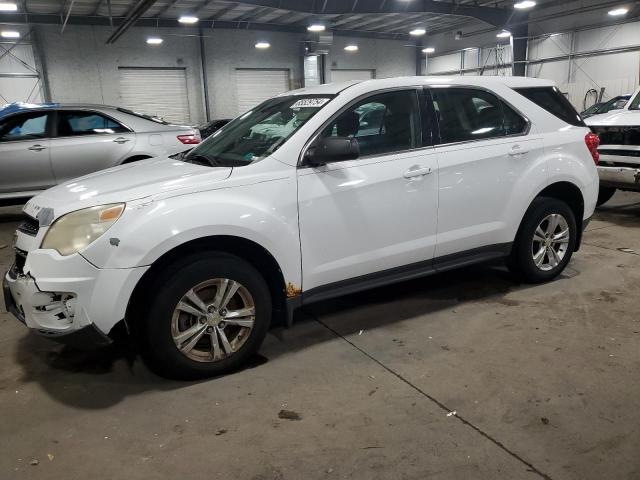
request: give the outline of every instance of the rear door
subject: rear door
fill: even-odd
[[[55,183],[50,161],[50,152],[48,135],[49,123],[49,113],[42,111],[36,111],[14,115],[0,122],[0,193],[35,191],[45,189],[54,185]]]
[[[56,114],[53,137],[50,144],[51,162],[55,177],[58,183],[96,171],[120,164],[132,149],[135,143],[135,134],[119,122],[100,112],[85,110],[58,110]]]
[[[476,249],[495,250],[497,255],[509,246],[505,243],[513,242],[513,221],[508,218],[509,203],[523,188],[522,179],[539,184],[543,184],[547,177],[546,167],[540,167],[539,159],[543,156],[543,146],[541,138],[531,134],[528,120],[511,106],[494,94],[486,90],[472,87],[432,87],[431,95],[439,129],[439,137],[436,148],[439,162],[439,204],[436,258],[462,253],[477,254]]]

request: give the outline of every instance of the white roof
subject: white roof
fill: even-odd
[[[422,85],[465,85],[490,86],[500,84],[513,88],[555,86],[554,81],[525,77],[503,76],[415,76],[413,77],[401,77],[332,83],[300,89],[284,93],[283,96],[290,95],[335,95],[348,88],[357,84],[364,89],[368,87],[372,90],[396,87]]]

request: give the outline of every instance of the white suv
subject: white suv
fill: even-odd
[[[142,355],[153,369],[169,377],[194,378],[219,374],[238,367],[260,347],[273,318],[290,324],[293,310],[307,303],[501,257],[525,282],[549,281],[561,273],[580,244],[582,231],[594,211],[598,191],[597,140],[559,91],[548,81],[512,77],[416,77],[325,85],[286,93],[265,102],[227,125],[182,159],[151,159],[86,176],[49,190],[31,200],[24,208],[26,219],[17,232],[15,264],[4,278],[6,307],[27,326],[46,336],[83,345],[107,343],[122,319],[140,346]]]

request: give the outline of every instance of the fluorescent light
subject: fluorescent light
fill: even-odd
[[[507,38],[511,36],[511,33],[508,31],[504,30],[502,31],[496,35],[499,38]]]
[[[628,9],[623,7],[621,8],[619,8],[611,10],[607,13],[611,16],[618,16],[625,15],[627,12],[628,14]]]
[[[358,51],[358,49],[359,49],[357,45],[347,45],[344,49],[345,51],[354,52]]]
[[[527,9],[536,6],[536,2],[532,0],[523,0],[514,4],[514,8],[519,9]]]
[[[413,36],[421,36],[426,34],[426,29],[422,28],[415,28],[408,33]]]
[[[0,31],[0,36],[4,38],[20,38],[20,33],[16,31],[2,31],[1,33]]]
[[[149,37],[148,39],[147,37],[146,43],[150,45],[157,45],[162,44],[163,40],[162,38],[154,37]]]
[[[255,44],[255,48],[260,49],[267,49],[271,47],[270,43],[263,41],[262,41]]]
[[[3,2],[1,3],[0,4],[0,11],[17,11],[17,4],[13,3],[7,3]]]
[[[313,32],[320,32],[325,31],[326,27],[324,25],[318,24],[313,24],[307,27],[307,29],[308,31]]]
[[[435,52],[435,48],[431,47],[427,47],[422,50],[423,53],[431,53]]]
[[[181,16],[178,20],[179,23],[188,24],[193,24],[198,22],[199,21],[198,17],[192,16]]]

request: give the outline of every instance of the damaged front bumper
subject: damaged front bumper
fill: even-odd
[[[135,286],[148,267],[125,269],[99,269],[78,254],[63,257],[53,250],[34,250],[27,254],[23,266],[14,265],[5,275],[3,281],[3,290],[6,309],[29,328],[39,334],[60,342],[83,348],[91,348],[111,343],[108,334],[115,324],[124,318],[128,302]]]
[[[601,187],[602,186],[633,190],[640,190],[640,168],[617,166],[599,166],[598,169]]]

